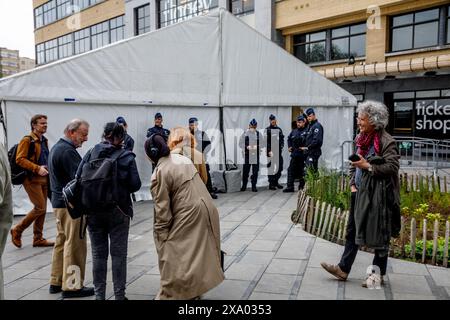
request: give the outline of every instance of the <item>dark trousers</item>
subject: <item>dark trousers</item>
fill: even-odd
[[[104,300],[106,292],[107,266],[108,255],[111,254],[112,262],[112,276],[114,288],[115,300],[123,300],[125,297],[125,293],[127,269],[127,258],[128,238],[130,222],[130,217],[126,215],[119,210],[115,210],[112,212],[91,215],[88,219],[88,228],[91,242],[93,263],[93,280],[96,299]]]
[[[300,178],[299,188],[302,190],[305,184],[304,177],[304,167],[305,169],[304,157],[300,156],[296,156],[298,157],[291,157],[290,164],[288,169],[287,184],[287,188],[290,189],[294,189],[294,183],[296,178]]]
[[[250,168],[252,169],[252,173],[251,180],[252,187],[256,187],[258,177],[259,165],[260,164],[244,164],[243,167],[243,182],[242,187],[245,188],[247,187],[250,170]]]
[[[318,161],[320,157],[319,155],[307,155],[305,161],[305,165],[307,170],[309,169],[314,171],[316,174],[318,171]]]
[[[357,192],[351,193],[351,205],[350,209],[349,216],[346,233],[346,240],[344,252],[339,263],[341,270],[349,274],[355,259],[358,252],[359,246],[355,243],[356,233],[356,228],[354,216],[354,209],[356,197]],[[388,256],[384,250],[375,250],[375,255],[372,264],[378,266],[380,270],[381,275],[385,275],[387,267]]]
[[[210,168],[209,164],[206,164],[207,177],[207,181],[206,186],[209,193],[212,193],[213,192],[213,188],[212,183],[210,172]]]
[[[282,173],[283,167],[283,158],[281,154],[277,154],[279,155],[274,155],[274,158],[277,157],[277,161],[271,161],[269,167],[269,173],[273,173],[275,174],[268,175],[269,186],[277,186]]]

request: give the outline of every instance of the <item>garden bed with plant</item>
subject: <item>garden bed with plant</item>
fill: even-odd
[[[411,261],[448,266],[449,247],[450,195],[448,191],[446,177],[429,177],[417,175],[409,176],[405,174],[400,176],[400,186],[402,225],[401,235],[397,238],[392,239],[390,256]],[[345,229],[347,222],[351,195],[349,177],[335,172],[323,171],[317,177],[309,171],[306,175],[306,190],[299,195],[298,207],[292,218],[295,223],[301,222],[307,231],[337,243],[343,244],[345,240]],[[370,249],[362,248],[364,250],[370,251]]]

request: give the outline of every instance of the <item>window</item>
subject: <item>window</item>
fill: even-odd
[[[80,11],[90,6],[90,0],[73,0],[73,4],[76,10],[74,11]]]
[[[57,39],[53,39],[55,40],[52,40],[45,42],[45,62],[48,63],[54,61],[58,59],[58,46]]]
[[[52,0],[43,5],[44,26],[51,23],[57,20],[56,1],[54,0]]]
[[[186,20],[198,15],[202,14],[207,13],[212,9],[218,7],[218,0],[159,0],[159,23],[160,27],[164,27],[174,23]]]
[[[81,30],[74,33],[75,54],[79,54],[90,50],[90,28],[86,28]]]
[[[46,63],[45,62],[45,48],[44,44],[38,44],[36,47],[36,57],[37,63],[38,65]]]
[[[44,21],[43,6],[40,6],[34,10],[35,18],[35,27],[36,29],[41,27],[44,25]]]
[[[366,38],[366,24],[357,24],[359,25],[348,26],[331,30],[331,60],[347,59],[351,56],[356,57],[365,56]]]
[[[420,48],[434,46],[438,45],[439,39],[439,8],[397,16],[392,18],[391,23],[391,51],[399,51]]]
[[[254,12],[254,0],[231,0],[230,3],[231,12],[235,15],[240,15],[247,14],[253,12]]]
[[[60,19],[72,14],[71,10],[72,0],[56,0],[57,10],[57,18]]]
[[[110,21],[110,35],[111,43],[124,39],[124,18],[125,17],[122,16],[115,18]]]
[[[72,34],[70,34],[58,38],[58,49],[59,59],[61,59],[67,57],[72,56],[73,52],[72,38]]]
[[[136,8],[135,9],[135,35],[139,35],[150,31],[150,4],[146,4],[146,5]]]
[[[110,43],[109,40],[109,22],[107,21],[102,23],[95,25],[91,27],[91,40],[92,48],[90,49],[95,49],[106,45]]]
[[[294,36],[294,52],[295,56],[306,63],[318,62],[326,60],[326,31],[320,32],[300,35]]]
[[[352,25],[305,34],[302,34],[294,36],[294,55],[305,63],[311,63],[327,61],[331,60],[348,59],[350,56],[357,57],[365,56],[366,44],[366,26],[365,22],[360,24]]]
[[[450,6],[448,6],[447,9],[447,36],[446,43],[449,44],[450,44]]]

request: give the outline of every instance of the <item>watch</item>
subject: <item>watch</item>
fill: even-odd
[[[370,166],[366,169],[370,172],[373,172],[373,168],[371,164],[368,165]]]

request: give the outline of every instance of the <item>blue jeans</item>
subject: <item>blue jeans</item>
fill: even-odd
[[[106,290],[107,268],[107,262],[109,253],[111,254],[112,262],[112,271],[115,299],[122,300],[125,298],[125,293],[127,269],[127,258],[128,238],[130,223],[130,217],[116,209],[111,212],[98,214],[94,214],[88,217],[88,228],[91,242],[93,263],[93,280],[96,299],[101,300],[105,299]]]

